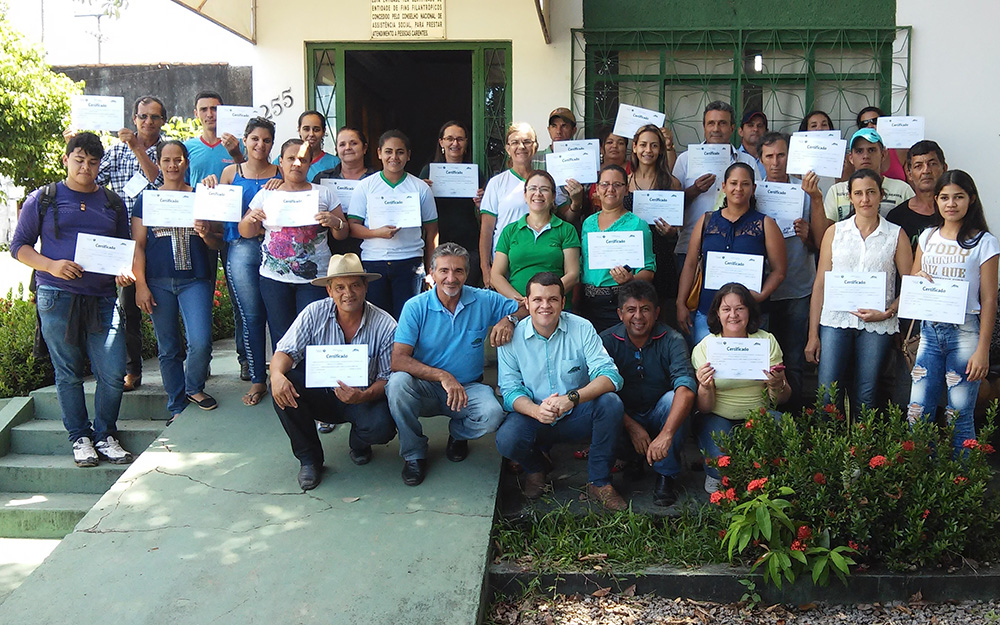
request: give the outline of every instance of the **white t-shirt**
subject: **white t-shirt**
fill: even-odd
[[[967,249],[962,248],[956,241],[944,238],[938,228],[928,228],[918,236],[918,246],[922,253],[921,269],[934,278],[968,281],[969,285],[966,314],[980,314],[980,266],[991,258],[1000,254],[1000,243],[993,234],[986,232],[974,247]]]
[[[318,224],[305,226],[289,227],[272,227],[265,225],[265,236],[261,249],[260,275],[280,282],[291,283],[306,283],[315,278],[325,276],[331,255],[328,243],[329,230]],[[330,188],[315,184],[311,184],[312,189],[318,192],[318,203],[320,212],[336,209],[339,205],[339,201]],[[252,209],[262,208],[268,196],[274,193],[295,193],[287,191],[261,189],[253,198],[248,206]]]
[[[824,196],[824,210],[827,218],[834,222],[838,222],[847,218],[852,209],[848,187],[848,181],[835,183]],[[880,203],[879,212],[882,217],[886,217],[888,212],[900,204],[915,196],[913,189],[905,182],[890,178],[884,177],[882,187],[884,196]]]
[[[419,197],[421,221],[424,224],[437,222],[438,217],[435,201],[429,186],[416,176],[405,174],[403,178],[394,185],[388,183],[381,172],[362,179],[357,185],[352,193],[348,217],[362,222],[367,227],[372,229],[380,227],[386,224],[369,224],[367,218],[367,210],[369,198],[417,193]],[[371,261],[394,261],[423,257],[424,242],[421,227],[399,228],[392,239],[374,238],[361,240],[361,259]]]
[[[525,191],[525,180],[516,174],[512,169],[508,169],[490,179],[486,186],[480,206],[480,212],[492,215],[497,219],[492,239],[491,259],[495,252],[500,235],[506,226],[517,221],[528,213],[528,206],[524,199]],[[559,186],[556,190],[555,206],[560,206],[570,200]]]

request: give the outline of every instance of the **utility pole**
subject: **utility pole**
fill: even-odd
[[[101,22],[102,18],[106,17],[106,13],[93,13],[89,14],[76,14],[75,17],[80,18],[92,17],[97,19],[97,31],[95,35],[97,42],[98,64],[102,64],[102,42],[104,38],[101,27]]]

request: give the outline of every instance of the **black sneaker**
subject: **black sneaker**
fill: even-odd
[[[373,456],[372,449],[369,445],[367,448],[360,450],[350,449],[350,458],[354,464],[360,466],[369,463]]]
[[[251,381],[251,375],[249,361],[245,361],[240,364],[240,380],[245,381]]]
[[[677,500],[676,485],[673,477],[657,474],[657,478],[653,495],[653,500],[655,505],[665,507],[673,505]]]

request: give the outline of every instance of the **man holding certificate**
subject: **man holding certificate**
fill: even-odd
[[[272,393],[275,410],[290,440],[293,453],[300,462],[298,482],[303,491],[313,489],[321,482],[324,453],[314,422],[351,423],[350,458],[357,465],[367,464],[372,458],[372,444],[386,444],[395,436],[395,427],[386,400],[385,387],[390,374],[390,359],[396,323],[388,313],[366,301],[368,282],[382,278],[379,274],[366,272],[357,254],[331,256],[326,276],[312,280],[313,285],[326,288],[329,297],[306,306],[279,342],[270,364]],[[367,359],[351,358],[351,351],[332,349],[336,346],[362,346]],[[343,381],[353,378],[363,379],[365,384],[349,385]],[[314,346],[323,346],[331,349],[310,350]]]
[[[42,334],[48,347],[55,373],[56,393],[77,466],[96,467],[100,458],[116,464],[130,463],[134,457],[119,445],[116,426],[122,396],[125,365],[125,342],[115,287],[133,283],[132,273],[118,275],[87,271],[73,260],[79,253],[78,234],[129,240],[128,215],[119,197],[95,182],[104,149],[97,135],[84,132],[69,139],[63,161],[68,171],[65,181],[38,189],[25,200],[10,246],[12,257],[37,271],[37,309]],[[92,425],[88,415],[81,374],[88,359],[96,379],[95,418]],[[41,239],[40,253],[33,247]]]

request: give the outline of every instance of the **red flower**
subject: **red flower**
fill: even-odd
[[[884,465],[887,463],[887,457],[880,455],[876,455],[871,458],[869,462],[869,466],[873,469]]]
[[[754,423],[753,419],[748,419],[750,420],[747,420],[744,426],[747,429],[752,429]]]
[[[762,489],[769,479],[765,477],[753,480],[748,484],[747,491],[751,492]]]
[[[815,412],[815,409],[813,408],[806,408],[805,410],[805,414],[809,416],[813,416]]]
[[[855,457],[856,455],[856,448],[855,446],[851,446],[849,449],[849,452],[852,457]]]
[[[994,453],[995,450],[993,446],[987,443],[980,446],[981,450],[986,454],[990,454]]]
[[[730,481],[728,476],[723,476],[721,482],[721,484],[725,487],[729,487],[730,485]]]
[[[979,442],[975,439],[966,439],[963,443],[963,447],[969,449],[975,449],[979,447]]]
[[[759,409],[759,414],[760,416],[764,416],[765,415],[767,411],[765,407],[763,406],[762,405]]]
[[[724,530],[719,530],[718,533],[719,538],[721,539],[725,538],[726,534],[726,531]]]
[[[716,505],[721,505],[721,501],[724,497],[723,493],[719,491],[716,491],[710,494],[710,502]]]
[[[730,463],[730,458],[727,454],[723,456],[720,456],[717,460],[717,467],[728,467]]]
[[[728,488],[725,492],[725,498],[730,501],[735,501],[736,499],[735,490],[732,488]]]
[[[818,472],[813,476],[813,481],[817,484],[822,485],[826,485],[826,479],[823,473]]]
[[[954,478],[954,483],[957,484],[961,484],[968,481],[968,478],[963,476],[956,476],[958,477]]]
[[[217,298],[221,297],[222,293],[218,290],[215,290],[214,293],[214,297]]]
[[[771,461],[774,466],[780,466],[786,459],[782,457],[778,457]]]
[[[803,525],[798,528],[797,537],[800,540],[805,540],[811,537],[812,533],[811,528],[807,526]]]
[[[905,451],[913,451],[914,449],[914,444],[912,440],[906,440],[908,441],[903,441],[902,445],[902,449]]]
[[[796,551],[805,551],[806,547],[800,540],[796,540],[791,544],[790,549]]]
[[[922,519],[926,519],[929,515],[930,514],[930,510],[929,509],[925,509],[922,514]]]
[[[753,468],[759,469],[761,468],[761,464],[759,462],[755,461],[753,466],[755,467]]]
[[[856,551],[859,549],[859,544],[853,540],[849,540],[848,543],[849,548],[850,548]]]
[[[214,299],[213,302],[213,306],[216,307],[220,307],[221,305],[220,301],[218,299]]]
[[[835,404],[831,403],[827,403],[823,408],[823,410],[827,413],[835,413],[837,412],[837,408]]]

